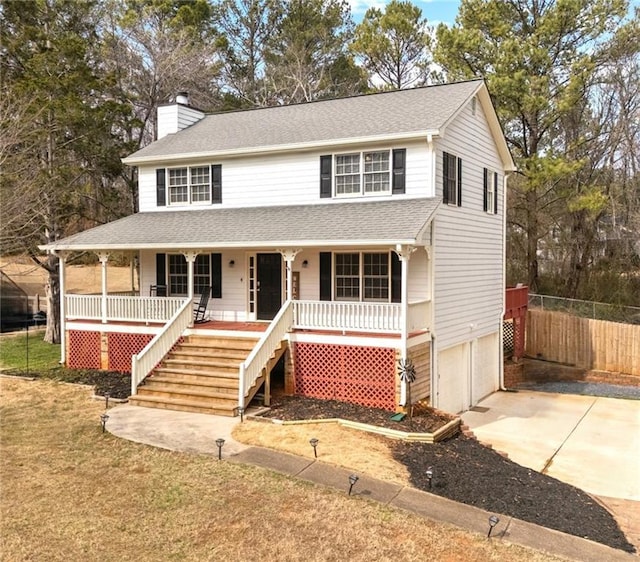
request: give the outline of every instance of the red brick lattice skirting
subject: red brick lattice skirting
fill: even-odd
[[[108,333],[108,366],[109,370],[124,372],[131,372],[131,357],[141,352],[153,337],[151,334]]]
[[[362,405],[390,410],[395,410],[395,350],[388,348],[382,348],[304,343],[296,343],[294,348],[295,380],[295,394],[322,399],[333,399]]]
[[[68,351],[67,366],[76,369],[101,369],[101,336],[100,332],[92,331],[68,331]]]

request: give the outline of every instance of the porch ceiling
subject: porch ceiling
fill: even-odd
[[[320,204],[243,208],[212,208],[193,210],[140,213],[88,230],[50,244],[41,246],[42,250],[114,250],[167,249],[183,250],[205,248],[251,248],[306,247],[384,246],[400,244],[421,245],[422,236],[439,205],[437,198],[397,198],[387,200],[348,202],[324,202]]]

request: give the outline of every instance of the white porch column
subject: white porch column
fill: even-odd
[[[416,248],[412,246],[408,246],[396,245],[395,251],[399,258],[401,263],[401,359],[406,362],[408,355],[408,263],[411,255]],[[400,399],[401,405],[406,406],[407,394],[407,382],[403,381],[401,385],[401,394]]]
[[[60,364],[65,365],[66,363],[66,289],[65,285],[66,283],[66,277],[65,279],[66,272],[65,268],[67,255],[66,252],[54,252],[59,260],[59,275],[60,297],[60,332],[61,354]]]
[[[282,256],[285,261],[286,268],[286,300],[292,300],[293,290],[293,286],[292,265],[294,260],[298,253],[302,251],[301,249],[281,249],[277,250]]]
[[[196,251],[186,251],[182,252],[186,260],[187,264],[188,298],[193,300],[194,296],[194,264],[196,259],[200,252]]]
[[[97,254],[101,265],[101,311],[102,323],[107,323],[107,270],[107,265],[108,261],[109,253],[105,252],[100,252]]]

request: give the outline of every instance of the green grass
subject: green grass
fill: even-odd
[[[24,371],[36,369],[40,370],[45,369],[51,369],[59,366],[60,356],[60,344],[50,344],[43,341],[44,331],[36,331],[38,332],[23,333],[13,336],[3,336],[0,340],[0,367]]]

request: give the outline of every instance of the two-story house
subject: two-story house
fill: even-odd
[[[101,295],[68,294],[62,289],[63,360],[68,366],[132,371],[132,403],[207,412],[237,414],[259,390],[269,402],[273,365],[283,356],[285,392],[349,401],[396,411],[407,404],[407,383],[399,374],[400,359],[412,359],[417,375],[411,387],[412,400],[429,399],[433,406],[452,412],[464,411],[501,385],[501,332],[505,283],[504,262],[506,176],[515,168],[484,82],[477,80],[294,105],[206,115],[190,106],[184,96],[158,110],[158,140],[126,158],[125,163],[138,168],[140,213],[74,235],[43,248],[60,255],[63,284],[65,255],[72,251],[95,251],[104,267]],[[109,295],[106,268],[109,256],[124,251],[136,256],[141,290],[133,295]],[[205,291],[205,321],[194,324],[193,305]]]

